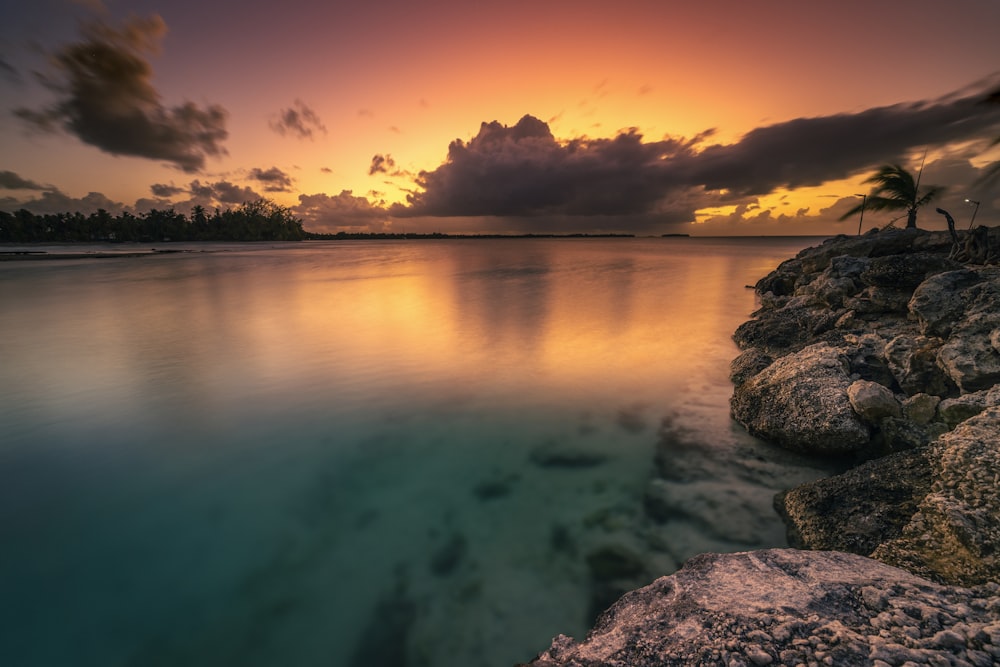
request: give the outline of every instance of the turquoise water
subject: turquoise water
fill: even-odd
[[[146,257],[0,263],[0,665],[508,665],[529,659],[558,632],[581,635],[590,624],[587,552],[604,544],[627,544],[650,562],[650,577],[668,573],[693,553],[782,545],[783,528],[769,506],[774,491],[818,472],[755,441],[728,421],[728,361],[737,354],[729,335],[755,307],[751,283],[814,239],[552,239],[305,243],[280,246],[185,246],[190,252]],[[665,524],[651,523],[641,507],[664,419],[690,432],[704,446],[677,454],[679,469],[702,471],[674,486],[687,510]]]

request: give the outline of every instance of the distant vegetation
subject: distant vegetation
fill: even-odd
[[[139,216],[126,212],[115,216],[102,209],[88,216],[79,212],[38,215],[23,209],[11,213],[0,211],[0,242],[32,243],[99,242],[225,241],[296,241],[312,237],[302,228],[302,221],[294,217],[289,209],[267,199],[243,203],[235,209],[217,210],[209,215],[202,206],[195,206],[188,217],[173,210],[152,210]]]

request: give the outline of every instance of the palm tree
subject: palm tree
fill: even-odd
[[[875,185],[865,202],[856,206],[842,216],[839,220],[844,220],[856,214],[863,209],[868,210],[905,210],[907,215],[907,228],[916,228],[917,209],[929,203],[943,193],[945,189],[943,186],[925,186],[922,190],[912,174],[899,165],[884,165],[873,175],[864,181]]]

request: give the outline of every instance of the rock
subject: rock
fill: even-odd
[[[931,490],[931,466],[923,451],[906,451],[867,462],[843,474],[801,485],[776,496],[775,507],[787,524],[789,544],[798,548],[845,551],[868,556],[882,543],[898,537],[915,512],[918,504]]]
[[[876,423],[884,417],[900,417],[902,413],[901,407],[891,390],[876,382],[861,379],[851,383],[847,389],[848,398],[851,406],[857,414],[870,423]]]
[[[721,540],[749,545],[761,544],[761,536],[767,534],[769,528],[767,519],[761,515],[757,504],[752,503],[728,482],[708,479],[682,482],[673,482],[658,478],[650,481],[647,485],[644,497],[645,512],[655,521],[661,523],[682,518],[698,525],[703,532]]]
[[[735,385],[740,385],[748,379],[763,370],[773,362],[772,357],[761,350],[757,348],[750,348],[735,358],[730,365],[730,380]]]
[[[958,389],[953,381],[937,363],[938,353],[944,342],[941,338],[900,334],[888,342],[885,347],[885,354],[889,368],[899,386],[906,394],[911,396],[920,393],[926,393],[942,397],[957,395]]]
[[[588,468],[600,465],[606,462],[608,457],[605,453],[551,440],[546,441],[533,448],[530,454],[531,461],[540,467],[553,468],[567,468],[571,469]]]
[[[916,288],[909,303],[909,310],[917,318],[922,335],[945,337],[949,335],[953,324],[965,310],[966,303],[965,289],[982,281],[978,273],[968,269],[960,269],[931,276]]]
[[[971,586],[990,581],[1000,581],[1000,448],[996,445],[1000,430],[1000,407],[990,407],[981,414],[963,422],[953,431],[944,435],[928,448],[934,482],[930,493],[925,496],[900,536],[879,546],[872,555],[882,561],[900,566],[939,582]]]
[[[561,634],[528,665],[536,667],[662,667],[666,665],[873,665],[877,659],[900,666],[908,659],[919,664],[972,664],[979,654],[991,655],[1000,621],[1000,602],[996,586],[969,589],[935,584],[890,566],[860,556],[828,552],[804,552],[784,549],[728,554],[706,554],[690,559],[680,571],[624,596],[602,615],[581,643]]]
[[[792,306],[791,302],[779,310],[757,313],[761,316],[741,324],[732,337],[740,349],[757,348],[766,353],[787,351],[801,348],[806,342],[811,340],[818,325],[826,319],[828,313],[819,312],[807,305]]]
[[[938,413],[941,420],[951,428],[955,427],[960,423],[983,412],[987,407],[1000,404],[1000,396],[996,390],[984,390],[970,393],[957,397],[943,400],[938,407]]]
[[[1000,321],[1000,313],[996,313],[984,327],[974,319],[967,319],[958,325],[959,329],[939,350],[937,359],[940,366],[963,392],[973,392],[989,388],[1000,382],[1000,353],[993,346],[990,339],[994,322]]]
[[[878,425],[880,438],[880,446],[877,451],[877,455],[883,455],[924,446],[932,439],[932,431],[908,419],[889,416],[881,419]]]
[[[846,360],[840,351],[825,344],[814,344],[796,353],[785,355],[735,389],[731,404],[733,416],[752,433],[789,449],[818,454],[841,454],[858,451],[867,445],[870,437],[869,430],[853,410],[847,396],[847,389],[850,384]]]
[[[871,260],[870,264],[859,276],[862,283],[869,286],[890,288],[911,292],[929,276],[958,269],[962,266],[940,254],[924,252],[888,255]]]
[[[918,393],[905,399],[902,404],[903,414],[912,421],[918,424],[925,425],[935,418],[937,407],[940,403],[942,399],[940,397],[924,393]]]

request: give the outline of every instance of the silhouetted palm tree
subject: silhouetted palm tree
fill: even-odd
[[[929,203],[943,193],[945,189],[943,186],[926,186],[920,189],[912,174],[899,165],[884,165],[864,182],[875,184],[867,199],[843,215],[839,220],[843,220],[860,212],[863,206],[865,210],[905,210],[907,215],[907,228],[916,228],[917,209]]]

